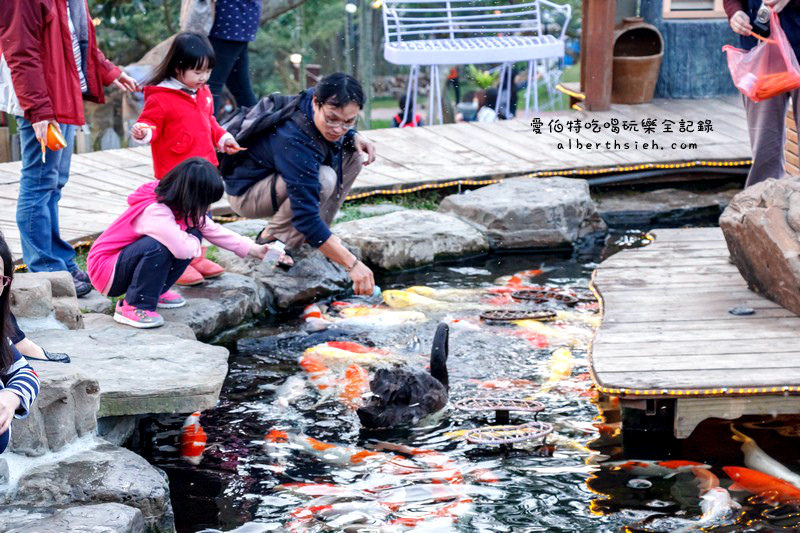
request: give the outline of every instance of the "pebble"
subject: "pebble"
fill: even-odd
[[[753,308],[745,307],[734,307],[729,309],[729,313],[736,316],[746,316],[755,314],[755,310]]]
[[[652,487],[652,482],[646,479],[636,478],[638,479],[633,479],[629,480],[627,484],[630,488],[639,489],[647,489]]]

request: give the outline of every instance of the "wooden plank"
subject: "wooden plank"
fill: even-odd
[[[703,389],[796,386],[800,385],[800,369],[794,366],[766,369],[757,372],[747,369],[702,370],[702,372],[668,371],[636,372],[604,372],[598,376],[603,387],[639,389],[685,389],[696,388]]]
[[[726,354],[723,358],[720,354],[702,355],[650,355],[619,356],[612,358],[600,358],[594,362],[594,370],[604,375],[618,373],[624,368],[624,372],[647,372],[685,371],[687,375],[692,374],[702,368],[702,372],[747,369],[765,371],[778,368],[783,369],[791,368],[797,370],[796,374],[800,377],[800,360],[797,352],[774,352],[770,351],[768,355],[753,351],[744,353]]]
[[[731,354],[754,353],[762,354],[775,349],[776,343],[771,339],[759,338],[761,339],[750,339],[728,340],[724,343],[699,343],[689,340],[669,340],[648,347],[646,355],[642,353],[642,347],[637,344],[618,344],[611,347],[604,347],[602,353],[602,359],[613,359],[619,357],[625,357],[636,356],[640,357],[709,355],[724,356]],[[796,353],[800,352],[800,336],[784,338],[780,341],[780,349],[785,352],[791,352]]]

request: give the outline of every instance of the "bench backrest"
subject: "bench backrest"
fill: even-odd
[[[482,0],[383,0],[383,17],[386,43],[424,39],[455,39],[471,37],[483,37],[524,33],[538,36],[542,34],[539,0],[527,0],[517,4],[505,4]]]

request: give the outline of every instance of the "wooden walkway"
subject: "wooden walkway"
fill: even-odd
[[[800,393],[800,317],[749,290],[735,266],[728,262],[729,254],[720,228],[654,230],[655,242],[643,248],[623,251],[604,261],[594,272],[593,285],[603,301],[603,320],[593,342],[590,359],[593,379],[601,393],[619,397],[623,402],[647,399],[677,399],[676,435],[686,437],[699,422],[708,417],[735,418],[744,414],[800,413],[800,396],[790,395]],[[735,307],[750,307],[756,312],[749,316],[735,316],[728,311]]]
[[[600,113],[573,112],[546,113],[539,116],[543,124],[541,135],[533,133],[529,119],[519,119],[491,124],[460,124],[413,128],[371,130],[364,133],[377,145],[378,160],[363,171],[356,182],[351,196],[368,195],[380,190],[404,191],[462,181],[483,181],[533,173],[549,173],[580,177],[602,169],[630,170],[635,165],[682,163],[703,160],[720,161],[743,160],[750,158],[748,138],[742,105],[738,97],[703,100],[657,100],[650,104],[631,106],[615,105],[611,111]],[[63,192],[60,213],[62,236],[73,243],[98,234],[125,208],[127,195],[140,184],[152,179],[149,147],[80,154],[73,157],[71,177]],[[20,162],[0,164],[0,226],[16,257],[22,256],[15,221],[15,214],[20,166]],[[613,120],[639,124],[639,132],[625,131],[615,134],[609,130],[548,133],[548,123],[553,119],[566,127],[566,120],[597,121],[602,125]],[[713,132],[679,133],[680,120],[696,121],[711,119]],[[658,128],[656,135],[642,131],[641,121],[655,118]],[[590,149],[573,147],[576,140],[582,143],[602,143],[603,147]],[[673,121],[675,133],[660,133],[666,120]],[[697,143],[697,148],[685,149],[670,147],[672,143]],[[631,143],[630,149],[615,149],[614,139]],[[658,149],[644,149],[643,145],[655,141],[660,145]],[[568,144],[572,139],[573,149],[558,149],[558,143]]]

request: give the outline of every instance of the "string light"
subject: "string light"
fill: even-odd
[[[741,159],[737,160],[698,160],[680,163],[648,163],[633,165],[601,167],[590,169],[568,169],[548,171],[538,171],[516,177],[537,178],[559,176],[582,176],[603,174],[632,172],[644,170],[673,170],[700,167],[740,167],[752,164],[752,159]],[[483,186],[502,182],[505,178],[484,179],[467,179],[453,180],[445,182],[429,183],[407,188],[391,189],[379,189],[348,195],[346,201],[358,200],[378,195],[393,195],[408,194],[425,190],[439,189],[456,186]]]

